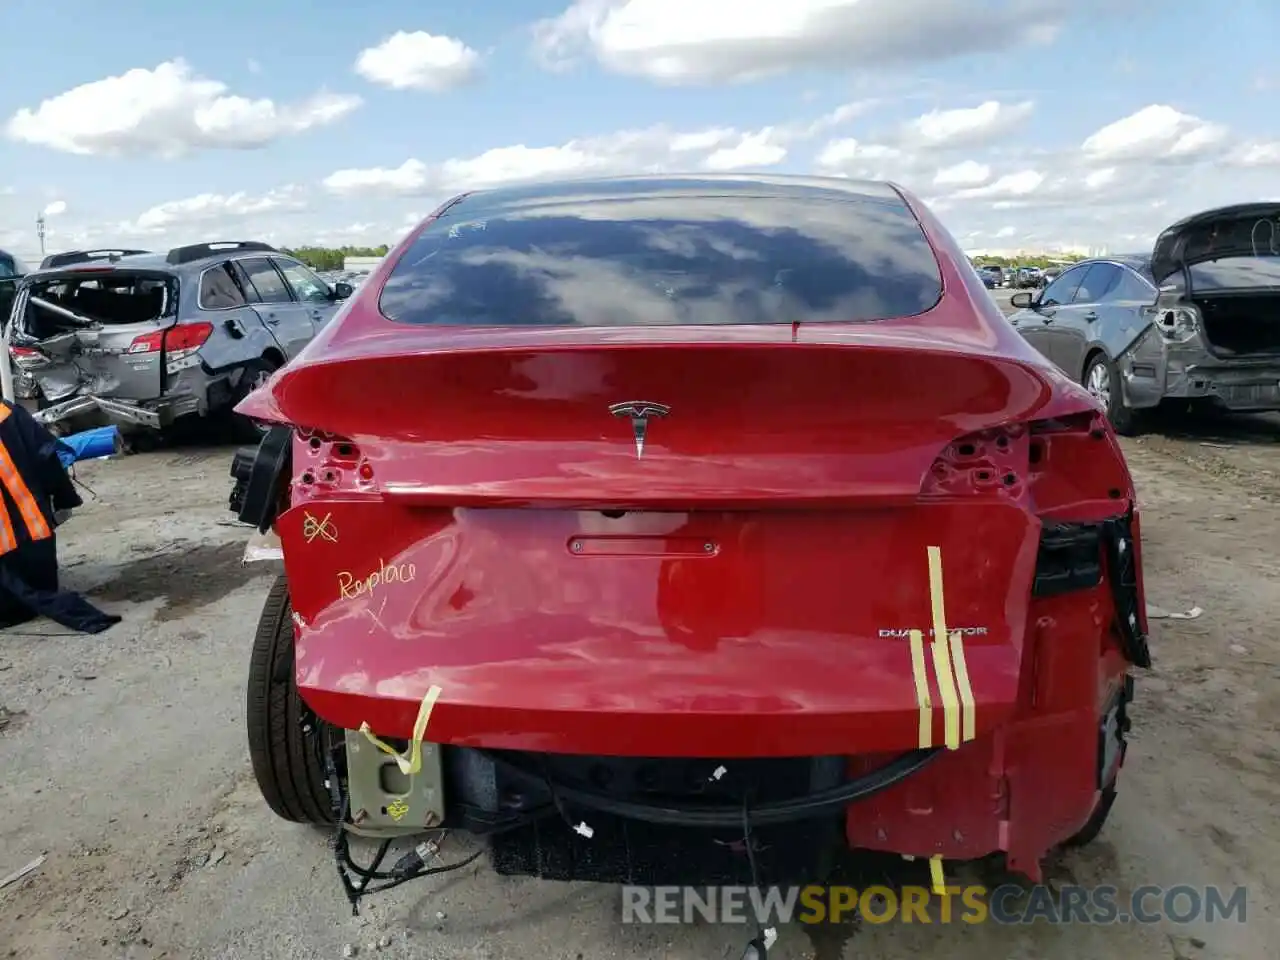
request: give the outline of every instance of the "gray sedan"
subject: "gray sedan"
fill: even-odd
[[[1118,433],[1138,432],[1143,414],[1167,400],[1207,404],[1230,412],[1280,411],[1280,312],[1280,204],[1250,204],[1211,210],[1180,221],[1162,232],[1150,256],[1094,259],[1072,266],[1039,293],[1021,292],[1010,298],[1017,311],[1009,318],[1027,341],[1103,403]]]

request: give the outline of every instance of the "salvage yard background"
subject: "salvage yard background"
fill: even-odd
[[[68,957],[270,958],[362,956],[480,958],[690,958],[739,957],[745,931],[722,927],[623,927],[616,888],[496,878],[483,863],[376,898],[353,919],[337,882],[324,834],[276,820],[260,800],[249,769],[243,725],[244,685],[251,637],[273,570],[239,563],[246,534],[227,513],[231,447],[193,447],[82,465],[79,476],[94,494],[59,535],[65,582],[126,619],[100,637],[71,635],[42,621],[0,636],[0,877],[46,852],[48,858],[26,878],[0,891],[0,956],[57,960]],[[1280,636],[1273,625],[1280,606],[1280,418],[1164,424],[1158,433],[1124,443],[1141,501],[1149,601],[1169,611],[1202,606],[1200,619],[1152,621],[1155,669],[1138,677],[1131,750],[1113,819],[1094,846],[1056,858],[1046,875],[1057,883],[1248,885],[1248,923],[1205,926],[1022,928],[898,925],[782,930],[775,957],[988,958],[1260,958],[1276,955],[1280,852],[1274,811],[1280,807]]]

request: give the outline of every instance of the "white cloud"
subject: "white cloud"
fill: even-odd
[[[409,194],[421,191],[428,184],[428,168],[420,160],[410,159],[395,168],[351,168],[335,171],[323,180],[323,185],[332,192],[338,194],[376,193]]]
[[[1023,0],[1013,8],[1001,2],[959,4],[949,0],[740,0],[728,9],[724,0],[576,0],[557,17],[538,22],[534,29],[535,51],[546,65],[563,67],[588,54],[608,70],[669,84],[748,81],[795,70],[825,67],[862,70],[953,58],[1053,40],[1059,27],[1072,15],[1106,7],[1093,3],[1062,4],[1048,0]]]
[[[742,135],[736,144],[719,148],[710,154],[704,161],[703,165],[705,169],[713,171],[730,171],[773,166],[783,161],[787,155],[787,149],[775,139],[774,131],[767,129],[761,131]]]
[[[974,187],[987,182],[991,177],[991,169],[988,165],[969,160],[938,170],[933,179],[933,185],[937,187]]]
[[[1117,173],[1117,169],[1113,167],[1107,167],[1092,171],[1085,176],[1084,183],[1087,188],[1091,190],[1097,190],[1107,186],[1115,182]]]
[[[1232,163],[1245,167],[1263,167],[1280,166],[1280,140],[1271,142],[1257,142],[1244,144],[1238,148],[1231,158]]]
[[[918,162],[897,148],[886,144],[862,142],[855,138],[842,138],[831,141],[820,151],[815,160],[815,165],[824,173],[860,179],[899,179]]]
[[[178,200],[161,203],[146,210],[133,221],[120,225],[121,232],[132,236],[152,234],[157,235],[204,226],[227,224],[242,218],[266,214],[278,214],[303,210],[307,208],[306,191],[300,187],[291,185],[260,195],[238,192],[231,194],[205,193]]]
[[[1153,104],[1099,129],[1083,142],[1081,149],[1088,158],[1096,162],[1113,163],[1121,162],[1190,161],[1202,159],[1224,143],[1229,133],[1225,127],[1179,111],[1167,105]]]
[[[153,155],[172,158],[200,149],[247,149],[263,147],[274,140],[336,122],[361,105],[358,97],[322,92],[296,104],[278,104],[267,98],[251,99],[229,93],[226,83],[197,76],[186,62],[179,59],[159,64],[154,70],[139,68],[79,86],[44,101],[35,108],[20,108],[7,123],[6,132],[12,139],[77,155]]]
[[[59,199],[51,202],[44,207],[42,212],[45,217],[54,217],[62,215],[67,211],[68,205],[64,200]]]
[[[480,189],[514,182],[585,176],[618,168],[613,165],[620,161],[625,151],[611,149],[605,144],[596,145],[590,141],[568,142],[562,146],[530,147],[523,144],[492,149],[472,158],[446,160],[438,169],[438,183],[447,191],[475,188]]]
[[[1034,194],[1046,180],[1045,174],[1039,171],[1027,169],[1003,175],[987,185],[968,188],[957,192],[957,198],[978,199],[1009,199],[1029,196]]]
[[[340,169],[323,180],[326,189],[338,195],[382,194],[387,195],[444,195],[467,189],[479,189],[510,183],[628,173],[699,169],[721,171],[767,168],[780,163],[789,155],[789,145],[803,141],[857,113],[843,108],[810,123],[766,127],[752,132],[723,127],[681,132],[660,126],[571,140],[556,146],[532,146],[521,144],[493,148],[471,157],[449,159],[431,166],[413,157],[395,168]]]
[[[1029,118],[1035,107],[1031,100],[1009,105],[990,99],[977,107],[932,111],[910,122],[904,130],[904,139],[921,147],[940,148],[970,147],[986,144],[1009,133]]]
[[[436,35],[421,31],[409,32],[399,31],[376,45],[361,51],[355,63],[355,72],[370,82],[393,89],[402,90],[412,89],[439,92],[458,87],[475,79],[480,71],[481,58],[477,52],[456,38]]]

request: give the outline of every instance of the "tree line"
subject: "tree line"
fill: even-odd
[[[374,247],[345,246],[337,248],[330,248],[314,246],[306,246],[295,248],[285,248],[283,252],[299,260],[318,271],[337,271],[342,269],[346,257],[383,257],[389,252],[389,246],[385,244]]]
[[[985,255],[973,257],[972,261],[975,266],[1026,267],[1037,267],[1042,269],[1067,263],[1074,263],[1086,258],[1075,254],[1069,255],[1065,254],[1053,256],[1029,254],[1015,257],[989,256]]]

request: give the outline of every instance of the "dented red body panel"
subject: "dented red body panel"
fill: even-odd
[[[904,781],[851,807],[846,831],[851,845],[919,856],[974,857],[1004,850],[1012,867],[1035,876],[1043,853],[1081,828],[1097,802],[1098,718],[1128,673],[1108,584],[1047,598],[1032,595],[1043,529],[1130,516],[1135,549],[1140,541],[1133,486],[1114,435],[1094,401],[1030,348],[1004,319],[950,236],[917,200],[902,191],[937,256],[943,296],[923,314],[874,322],[591,328],[416,326],[384,318],[376,295],[417,235],[410,235],[297,360],[239,406],[242,414],[297,426],[289,506],[277,520],[295,613],[298,689],[327,722],[407,738],[428,685],[442,687],[427,738],[444,744],[572,754],[715,757],[848,755],[851,773],[920,747],[921,708],[909,630],[923,632],[932,747],[946,743],[946,696],[928,646],[934,621],[928,550],[940,551],[947,631],[960,631],[968,689],[955,671],[956,717],[974,736]],[[640,458],[630,424],[607,411],[617,401],[662,402],[671,413],[650,423]]]

